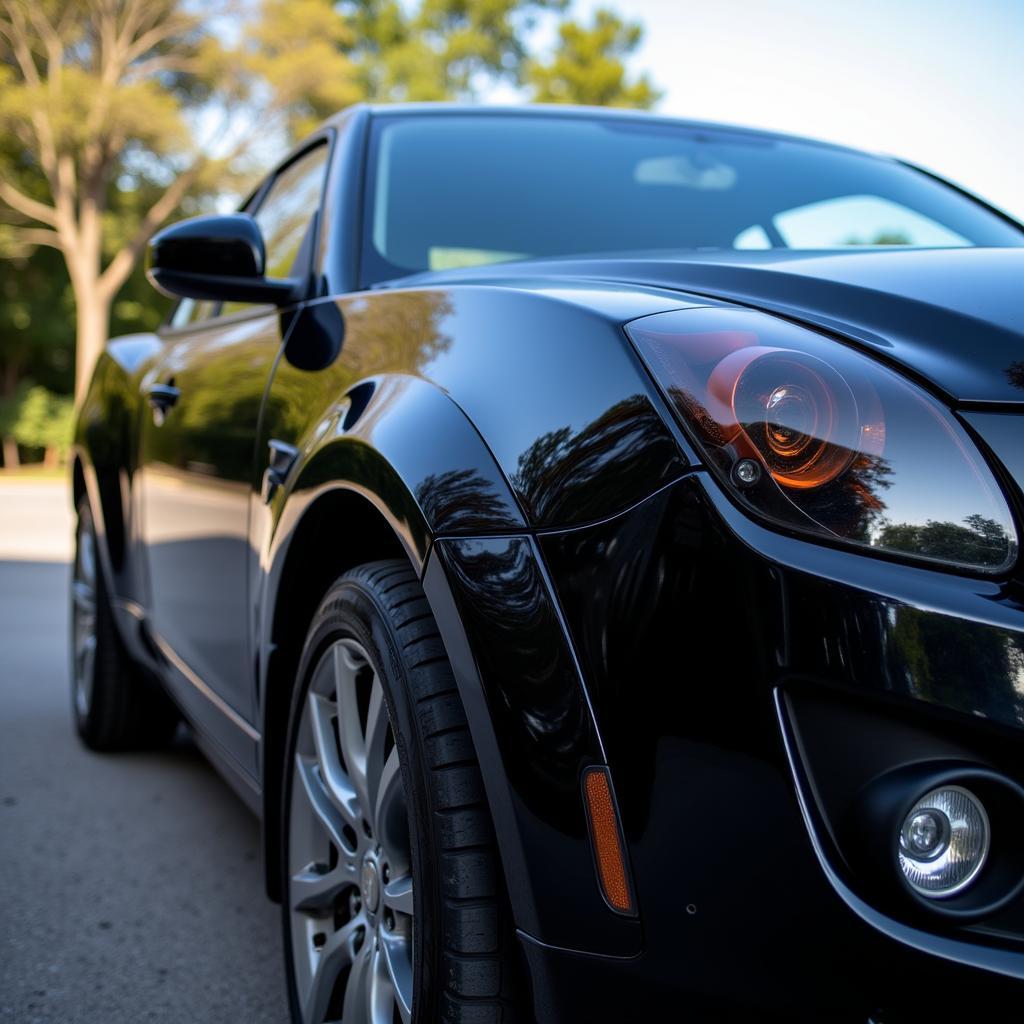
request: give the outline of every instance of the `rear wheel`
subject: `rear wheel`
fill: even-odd
[[[301,1024],[427,1022],[504,1022],[514,1020],[516,958],[499,863],[478,766],[452,673],[418,579],[405,562],[383,561],[358,568],[340,578],[325,597],[309,630],[290,718],[283,801],[283,921],[292,1018]]]
[[[78,734],[87,746],[98,751],[154,747],[168,744],[177,726],[178,716],[172,703],[153,681],[143,675],[125,651],[114,624],[100,565],[94,521],[87,500],[83,498],[78,505],[78,520],[71,589],[71,660],[72,710]]]

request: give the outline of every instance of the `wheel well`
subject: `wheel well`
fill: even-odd
[[[290,542],[275,599],[272,633],[273,650],[268,663],[264,708],[263,753],[263,830],[266,891],[272,900],[280,901],[279,848],[276,826],[280,813],[282,778],[281,764],[284,754],[290,704],[298,665],[309,625],[324,594],[341,574],[363,563],[390,558],[409,558],[408,553],[384,516],[368,499],[353,491],[339,489],[320,496],[304,514]]]

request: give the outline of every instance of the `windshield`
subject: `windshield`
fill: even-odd
[[[814,143],[652,121],[517,115],[437,114],[377,117],[373,131],[363,263],[366,283],[420,271],[479,265],[526,258],[653,250],[832,249],[854,246],[1021,246],[1024,236],[1014,226],[957,191],[899,163]]]

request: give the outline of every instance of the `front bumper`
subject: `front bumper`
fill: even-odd
[[[1022,781],[1024,769],[1024,605],[1019,581],[971,579],[808,543],[763,529],[736,510],[703,471],[695,471],[620,516],[592,526],[539,536],[538,544],[574,646],[617,793],[639,905],[640,953],[630,957],[581,956],[524,938],[541,1019],[599,1021],[670,1004],[691,1019],[902,1021],[912,1019],[976,1019],[1005,986],[1024,996],[1024,910],[1014,906],[994,919],[955,924],[917,909],[859,876],[842,844],[844,798],[858,789],[858,773],[887,759],[963,758]]]

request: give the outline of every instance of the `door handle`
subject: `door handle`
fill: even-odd
[[[284,484],[299,454],[299,448],[277,439],[269,439],[268,444],[269,454],[267,467],[262,480],[261,495],[263,502],[269,504],[278,488]]]
[[[149,403],[153,410],[154,423],[158,426],[162,425],[167,413],[175,404],[180,396],[180,389],[170,384],[161,384],[157,383],[149,386],[147,393]]]
[[[180,396],[180,390],[170,384],[154,384],[149,387],[147,393],[150,405],[155,409],[167,410],[175,404]]]

